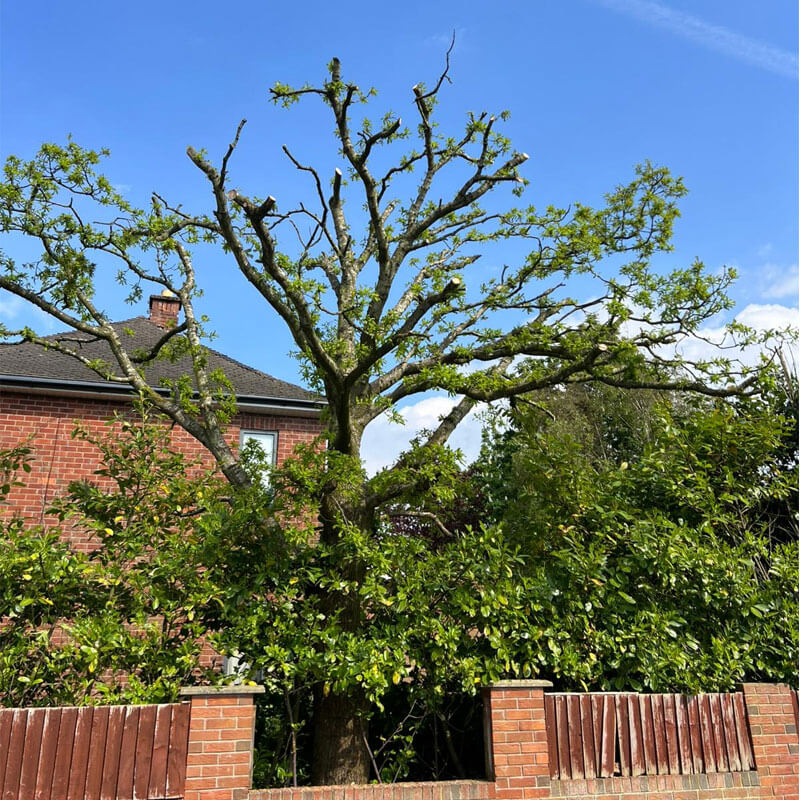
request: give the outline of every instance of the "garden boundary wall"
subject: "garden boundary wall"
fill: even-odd
[[[783,684],[744,684],[739,693],[690,696],[625,693],[551,693],[549,681],[502,681],[484,690],[485,735],[488,780],[264,789],[251,790],[255,712],[253,696],[264,691],[260,686],[193,687],[182,690],[182,703],[159,706],[125,706],[78,709],[9,709],[0,711],[0,800],[170,800],[178,797],[187,800],[533,800],[537,798],[572,798],[578,800],[725,800],[735,798],[798,798],[797,690]]]

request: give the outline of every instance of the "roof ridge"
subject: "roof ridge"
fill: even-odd
[[[41,337],[43,340],[55,339],[62,336],[73,333],[83,334],[87,336],[94,335],[73,328],[68,329]],[[23,339],[22,341],[12,342],[14,341],[0,341],[0,347],[8,346],[9,347],[14,347],[26,344],[35,344],[35,342]],[[149,323],[149,319],[143,316],[139,316],[116,322],[112,322],[111,325],[123,325],[137,320],[141,320]]]
[[[42,337],[44,339],[55,339],[65,335],[74,333],[83,334],[87,336],[95,336],[94,334],[90,334],[73,328],[58,332]],[[138,316],[123,320],[111,322],[112,326],[123,325],[140,320],[152,324],[148,318],[143,316]],[[20,342],[4,342],[1,344],[17,345],[27,343],[24,341]]]

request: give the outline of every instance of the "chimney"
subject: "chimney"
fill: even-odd
[[[162,328],[171,328],[177,325],[181,304],[180,299],[173,294],[169,289],[164,289],[160,295],[151,295],[149,302],[149,320],[156,325]]]

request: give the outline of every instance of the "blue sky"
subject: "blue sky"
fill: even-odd
[[[634,165],[648,158],[683,176],[691,192],[682,204],[671,261],[677,266],[699,256],[712,271],[725,264],[738,266],[742,278],[734,291],[738,313],[759,324],[785,321],[797,305],[798,196],[797,11],[793,2],[578,0],[506,3],[490,13],[486,3],[396,3],[150,2],[116,4],[74,0],[69,3],[29,4],[4,2],[0,10],[0,151],[28,157],[42,141],[63,141],[70,132],[79,144],[113,150],[105,172],[136,203],[145,203],[151,189],[196,210],[209,208],[206,184],[184,154],[189,144],[220,157],[241,117],[249,120],[233,176],[244,191],[287,200],[302,198],[305,189],[279,152],[284,141],[307,160],[331,165],[330,122],[306,106],[285,113],[267,103],[267,88],[276,81],[299,84],[320,79],[331,56],[341,58],[345,77],[380,90],[375,107],[411,117],[411,85],[437,78],[452,31],[457,31],[451,78],[441,103],[441,124],[457,128],[466,110],[512,111],[506,130],[517,148],[532,155],[523,172],[531,183],[525,199],[538,205],[600,202],[603,193],[631,177]],[[285,380],[299,379],[288,335],[220,255],[204,252],[197,266],[207,287],[203,305],[219,335],[214,347]],[[0,316],[16,325],[38,321],[16,302],[0,294]],[[397,429],[378,423],[368,445],[377,455],[399,438]],[[409,412],[409,425],[427,424],[443,405],[430,397]],[[119,318],[141,312],[120,304],[109,281],[104,307]],[[475,447],[477,426],[473,423],[457,441],[468,451]]]

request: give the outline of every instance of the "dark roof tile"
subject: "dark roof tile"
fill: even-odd
[[[39,379],[69,384],[104,383],[103,378],[71,356],[33,343],[25,342],[12,344],[0,344],[0,375]],[[319,402],[321,398],[299,386],[280,380],[241,363],[216,351],[208,349],[208,365],[210,369],[221,369],[233,385],[237,397],[314,402]],[[151,349],[165,331],[143,316],[113,324],[123,341],[130,342],[130,349]],[[73,331],[46,337],[52,340],[62,340],[88,358],[114,363],[114,359],[106,342],[82,333]],[[175,361],[157,360],[145,368],[145,376],[151,386],[158,387],[162,379],[174,380],[192,372],[189,356],[183,356]],[[134,332],[131,337],[125,330]],[[116,384],[105,381],[110,387]]]

